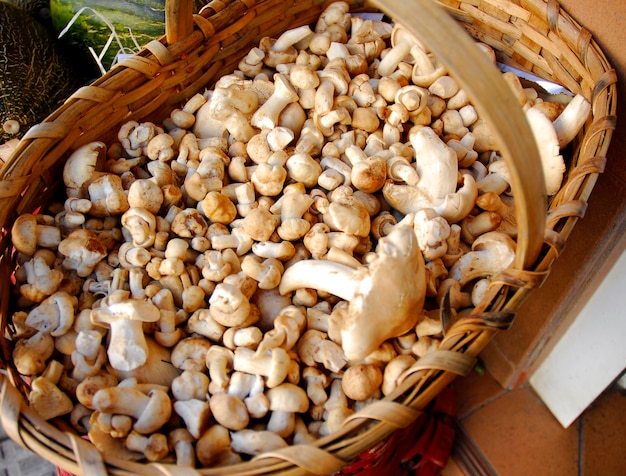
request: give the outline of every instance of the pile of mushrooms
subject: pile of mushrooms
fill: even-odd
[[[512,193],[505,163],[498,154],[488,125],[482,122],[462,89],[429,52],[400,26],[351,14],[343,1],[329,5],[315,25],[296,28],[275,39],[265,38],[242,59],[238,70],[219,79],[211,89],[192,97],[161,124],[131,121],[122,126],[115,143],[92,142],[72,152],[62,173],[68,199],[36,214],[25,213],[15,221],[11,235],[17,254],[15,311],[12,316],[13,360],[18,371],[32,382],[29,402],[46,420],[66,415],[79,433],[88,435],[97,448],[131,459],[208,466],[231,464],[291,444],[306,443],[337,431],[350,413],[395,391],[404,374],[421,356],[435,348],[443,330],[437,314],[445,295],[460,316],[481,300],[490,279],[514,261],[516,228]],[[537,135],[550,194],[558,190],[565,170],[561,152],[589,115],[589,103],[577,96],[568,105],[547,101],[513,75],[506,73]]]

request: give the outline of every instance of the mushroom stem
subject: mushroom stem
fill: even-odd
[[[284,295],[301,288],[309,288],[327,292],[335,295],[349,302],[354,297],[358,283],[355,269],[346,265],[335,262],[323,260],[302,260],[295,263],[286,269],[283,275],[279,288],[279,292]]]
[[[557,118],[553,122],[559,141],[559,145],[561,149],[571,142],[578,133],[588,118],[591,111],[591,104],[583,95],[576,95],[569,103]]]

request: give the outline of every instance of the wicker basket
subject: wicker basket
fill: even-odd
[[[552,0],[497,0],[479,1],[439,0],[439,5],[426,0],[373,2],[349,1],[354,12],[381,9],[393,18],[405,20],[406,26],[422,39],[466,89],[483,118],[495,127],[504,157],[513,176],[519,234],[516,263],[495,279],[482,303],[448,329],[439,349],[419,360],[397,391],[350,418],[339,433],[318,440],[315,445],[295,446],[226,468],[183,469],[163,464],[141,464],[121,460],[114,454],[101,454],[62,421],[46,422],[25,404],[28,386],[12,364],[11,276],[16,266],[9,230],[18,213],[30,212],[49,202],[59,188],[62,166],[71,151],[94,140],[112,142],[121,124],[129,120],[160,122],[186,99],[210,86],[217,78],[236,69],[240,58],[264,36],[277,36],[287,29],[314,22],[329,1],[243,0],[214,0],[198,15],[192,15],[191,1],[167,1],[166,36],[147,45],[141,53],[122,61],[120,65],[90,85],[79,89],[64,105],[27,133],[0,173],[0,222],[2,229],[0,272],[0,325],[3,332],[0,418],[10,438],[73,474],[300,474],[305,473],[332,474],[351,462],[358,455],[384,441],[393,432],[409,426],[429,403],[456,377],[471,369],[477,355],[496,333],[509,327],[516,309],[532,289],[544,281],[577,220],[583,215],[598,174],[602,172],[615,120],[616,75],[590,35]],[[567,152],[568,171],[560,191],[547,204],[537,154],[526,123],[515,107],[516,101],[493,67],[485,61],[459,26],[497,51],[499,61],[524,69],[585,96],[593,105],[592,116]]]

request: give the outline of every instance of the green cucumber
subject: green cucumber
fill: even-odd
[[[89,51],[92,58],[102,73],[109,70],[118,59],[118,55],[135,53],[149,41],[160,38],[164,34],[165,0],[51,0],[50,5],[53,28],[64,37],[68,37],[70,43]],[[197,12],[205,2],[195,0],[194,5]]]

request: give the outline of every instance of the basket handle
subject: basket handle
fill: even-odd
[[[193,21],[193,0],[166,0],[165,5],[165,35],[167,44],[171,45],[185,38],[191,34],[194,26]]]
[[[518,229],[516,261],[513,266],[519,269],[529,269],[539,255],[543,244],[547,202],[543,173],[536,145],[530,128],[516,98],[498,70],[457,22],[439,5],[432,0],[371,0],[373,4],[393,18],[398,19],[417,38],[421,39],[467,92],[479,114],[490,126],[499,144],[500,152],[506,163],[511,177],[515,200]]]
[[[537,149],[532,133],[515,97],[497,69],[469,36],[443,8],[432,0],[371,0],[373,5],[401,22],[410,32],[423,41],[446,67],[468,94],[482,118],[489,124],[499,144],[499,149],[508,167],[514,192],[518,229],[516,260],[513,267],[520,269],[529,269],[539,255],[543,244],[547,204],[543,174]],[[166,38],[169,45],[189,36],[193,30],[192,0],[166,0]]]

